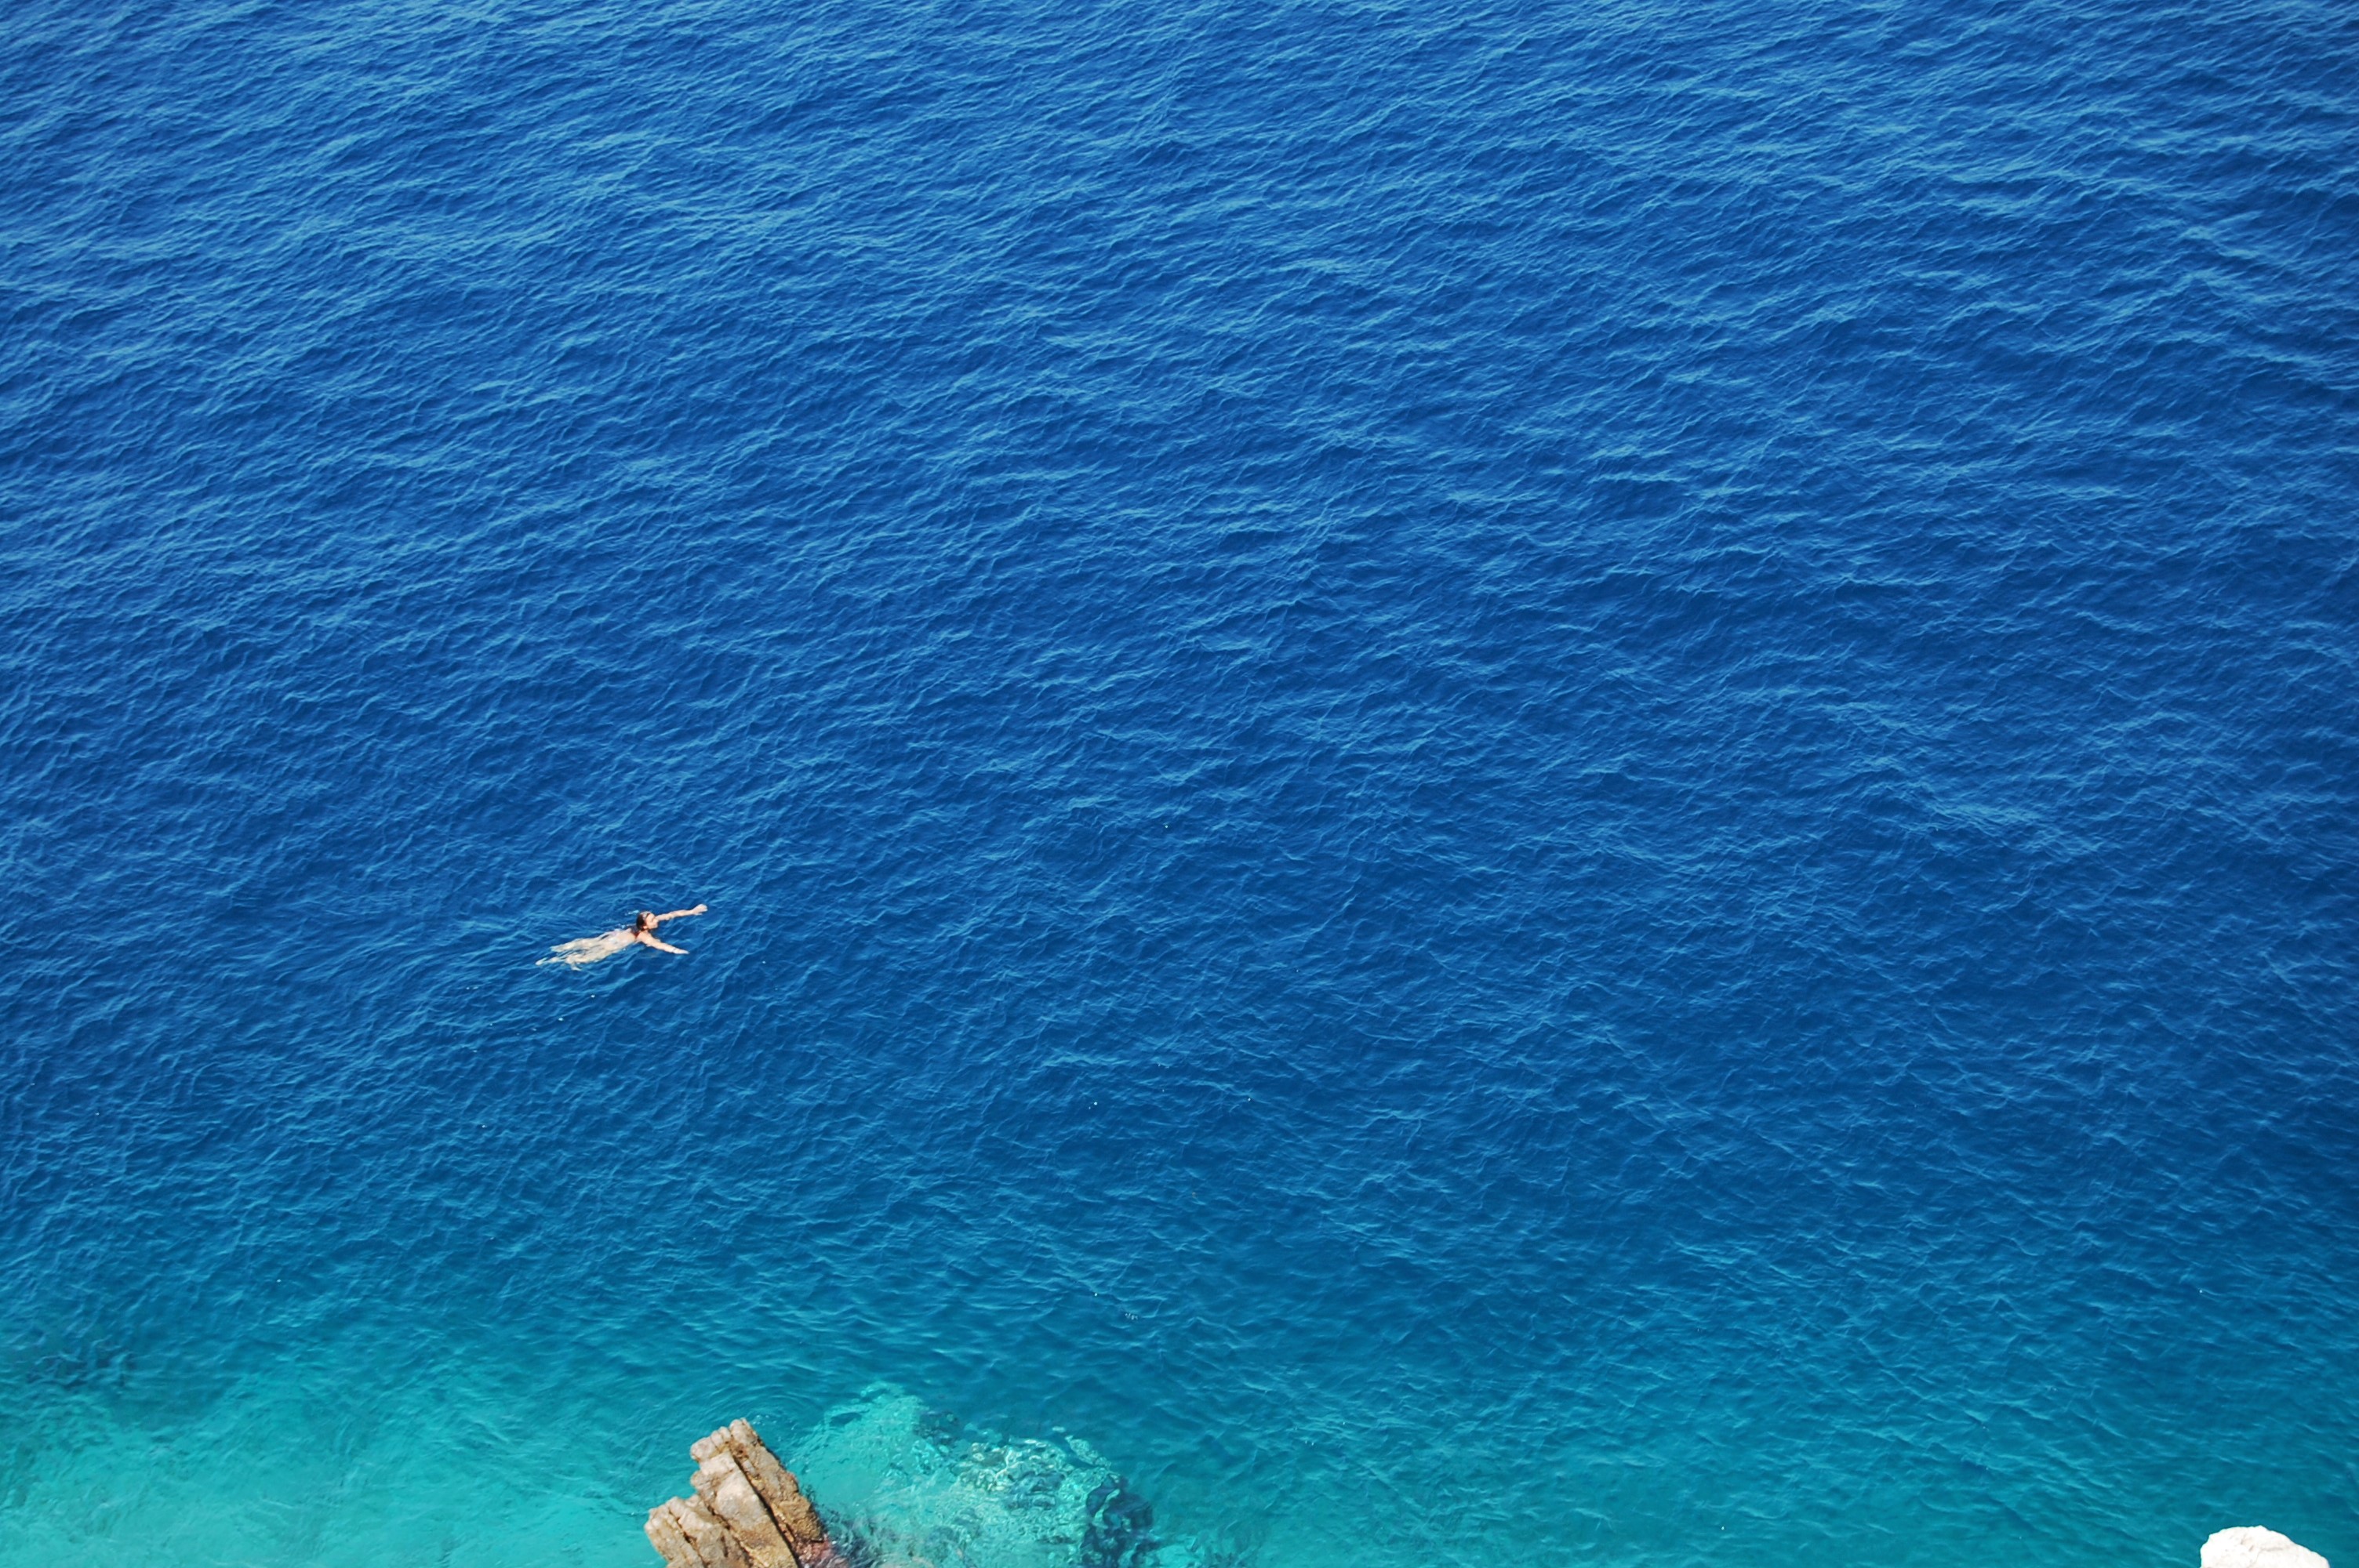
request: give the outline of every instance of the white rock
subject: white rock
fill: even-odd
[[[2210,1537],[2201,1548],[2201,1568],[2329,1568],[2327,1559],[2275,1531],[2259,1527],[2242,1527],[2220,1530]]]

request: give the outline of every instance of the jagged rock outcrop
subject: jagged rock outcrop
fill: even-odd
[[[845,1568],[816,1511],[791,1472],[788,1472],[742,1418],[710,1434],[690,1447],[699,1467],[690,1479],[692,1498],[670,1499],[651,1511],[645,1527],[647,1537],[670,1568]]]
[[[2210,1537],[2201,1549],[2201,1568],[2330,1568],[2325,1558],[2277,1532],[2259,1527],[2242,1527],[2220,1530]]]

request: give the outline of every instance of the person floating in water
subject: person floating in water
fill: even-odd
[[[549,957],[538,961],[541,964],[561,963],[575,968],[607,958],[636,944],[669,953],[685,955],[687,950],[664,942],[654,932],[664,922],[704,914],[709,906],[701,903],[695,907],[659,914],[640,910],[632,924],[595,936],[577,939],[555,946]]]

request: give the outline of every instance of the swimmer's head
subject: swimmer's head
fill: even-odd
[[[656,923],[653,913],[642,910],[636,914],[635,920],[635,929],[642,932],[654,930]]]

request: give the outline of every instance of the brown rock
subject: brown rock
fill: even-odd
[[[700,1467],[691,1477],[692,1498],[673,1498],[649,1515],[646,1532],[669,1568],[846,1568],[811,1503],[748,1423],[741,1419],[707,1435],[690,1447]]]
[[[756,1568],[799,1568],[797,1558],[733,1454],[724,1450],[705,1458],[691,1483],[700,1496],[733,1532]]]
[[[803,1548],[828,1546],[825,1530],[793,1474],[785,1469],[746,1421],[740,1419],[714,1436],[725,1435],[748,1480],[767,1506],[769,1513],[795,1546],[799,1559],[808,1563],[810,1555]]]

